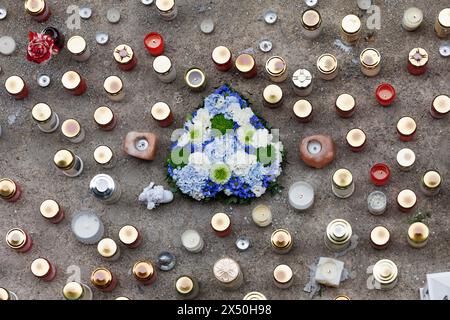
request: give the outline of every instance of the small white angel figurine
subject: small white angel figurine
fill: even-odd
[[[143,189],[143,192],[139,196],[138,200],[141,202],[147,203],[147,209],[152,210],[157,206],[162,203],[170,203],[173,199],[173,193],[168,190],[164,190],[164,187],[160,185],[155,186],[155,182],[151,182],[150,185]]]

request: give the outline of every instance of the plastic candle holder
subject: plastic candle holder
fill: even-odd
[[[371,168],[370,172],[370,176],[373,183],[377,186],[381,186],[385,185],[388,181],[390,176],[390,170],[389,168],[386,164],[378,163]]]
[[[379,103],[380,104],[385,107],[391,105],[394,101],[396,97],[396,92],[393,86],[387,83],[382,83],[377,87],[376,92],[376,98]]]
[[[164,41],[161,35],[155,32],[150,32],[152,33],[147,34],[145,38],[144,39],[144,44],[146,48],[151,55],[156,57],[157,56],[162,55],[164,52]]]

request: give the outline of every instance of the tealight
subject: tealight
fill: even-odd
[[[332,190],[335,195],[336,196],[343,199],[350,197],[353,193],[355,189],[355,185],[354,185],[352,173],[348,169],[339,169],[335,171],[332,177]]]
[[[331,80],[335,78],[338,74],[338,64],[337,60],[335,56],[330,54],[323,54],[318,58],[317,63],[317,68],[319,73],[319,77],[324,80]]]
[[[295,94],[301,97],[304,97],[309,95],[312,91],[313,86],[312,85],[312,80],[313,78],[311,74],[308,70],[304,69],[299,69],[294,72],[292,79],[292,83]]]
[[[269,207],[261,204],[261,205],[256,206],[252,211],[252,219],[256,225],[260,227],[264,227],[269,226],[272,222],[272,215],[271,211]]]
[[[361,72],[365,75],[369,77],[373,77],[379,74],[379,73],[381,69],[381,56],[378,50],[377,50],[373,48],[367,48],[362,51],[360,55],[360,64]]]
[[[411,7],[404,11],[404,15],[402,21],[402,27],[407,31],[414,31],[419,28],[423,20],[423,11],[415,7]]]
[[[289,204],[297,210],[302,211],[309,209],[313,205],[314,201],[314,190],[312,186],[308,183],[303,181],[298,181],[290,186],[288,194],[289,196]]]
[[[397,154],[396,159],[398,166],[402,171],[409,171],[414,165],[416,158],[414,151],[408,148],[405,148],[400,150]]]
[[[359,152],[364,148],[366,141],[366,135],[364,131],[358,128],[354,128],[354,129],[349,130],[346,136],[346,140],[348,145],[353,152]]]
[[[378,261],[373,268],[373,276],[375,280],[380,286],[380,290],[388,290],[393,288],[397,284],[398,278],[398,270],[396,264],[392,261],[387,259],[383,259]]]
[[[410,117],[403,117],[398,121],[397,126],[397,131],[399,135],[400,140],[405,142],[410,141],[412,140],[416,132],[417,125],[414,119]]]
[[[361,20],[355,15],[351,14],[346,16],[342,19],[340,31],[342,40],[346,43],[351,45],[357,42],[359,39],[361,35],[361,25],[362,27]]]
[[[442,184],[442,180],[441,176],[439,172],[435,170],[429,170],[422,176],[421,181],[421,189],[423,193],[427,196],[434,196],[438,194],[440,190]]]
[[[296,118],[299,122],[304,123],[310,122],[312,118],[313,108],[311,104],[308,100],[303,99],[296,101],[296,102],[293,107],[293,111]]]
[[[354,97],[349,94],[345,93],[340,95],[339,95],[336,101],[335,105],[335,109],[339,116],[343,118],[348,118],[352,116],[356,110],[356,103]]]
[[[447,95],[442,94],[435,97],[431,105],[430,112],[433,118],[438,119],[440,119],[450,112],[450,97]]]
[[[409,189],[405,189],[400,192],[399,193],[397,197],[397,203],[400,210],[400,211],[405,212],[410,212],[415,207],[417,200],[416,194],[411,190]]]
[[[103,235],[104,231],[104,226],[102,222],[99,217],[95,214],[89,211],[80,211],[73,216],[71,223],[71,229],[74,235],[77,240],[84,244],[95,244],[100,241]]]
[[[201,252],[204,246],[204,242],[202,238],[198,232],[194,230],[186,230],[181,236],[181,241],[184,248],[188,251],[192,253],[197,253]]]
[[[289,266],[284,264],[279,264],[281,265],[276,266],[274,270],[273,271],[273,278],[275,285],[276,286],[281,289],[288,289],[292,285],[294,277],[294,274],[292,270]]]
[[[301,22],[302,28],[302,32],[305,37],[309,39],[313,39],[317,38],[320,34],[322,30],[322,18],[320,14],[317,10],[313,9],[308,9],[302,13]]]
[[[195,92],[199,92],[204,90],[206,86],[207,81],[206,80],[206,74],[201,69],[193,67],[187,70],[184,78],[185,82],[190,89]]]
[[[281,106],[283,102],[283,94],[282,90],[278,85],[272,84],[266,87],[263,92],[263,102],[264,106],[271,108],[277,108]]]
[[[429,235],[429,230],[428,228],[424,223],[420,222],[414,222],[416,223],[411,224],[408,230],[407,236],[407,240],[410,245],[414,248],[421,248],[425,246],[427,244]]]
[[[376,215],[381,215],[386,211],[387,203],[387,199],[386,195],[382,192],[380,191],[374,191],[368,195],[367,202],[368,206],[368,210],[371,214]]]
[[[156,57],[153,62],[153,68],[159,80],[164,83],[169,83],[173,82],[176,78],[176,70],[174,66],[172,65],[172,61],[168,57],[164,55],[159,55],[161,56]]]
[[[123,100],[125,96],[125,94],[123,82],[118,76],[108,76],[104,81],[103,87],[108,96],[111,101],[118,102]]]
[[[389,244],[390,238],[390,233],[388,229],[383,226],[378,226],[374,228],[373,228],[370,234],[370,242],[372,246],[373,247],[378,250],[381,250],[386,249]]]

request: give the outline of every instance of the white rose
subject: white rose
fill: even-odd
[[[185,132],[181,137],[180,136],[177,143],[179,147],[183,147],[187,145],[190,141],[189,134],[189,132]]]
[[[250,122],[251,117],[254,115],[253,110],[252,112],[251,108],[243,108],[245,109],[240,109],[233,112],[233,120],[241,126],[248,125]]]
[[[226,159],[226,163],[235,174],[239,176],[243,176],[247,175],[252,166],[257,163],[257,156],[248,154],[244,151],[237,151],[237,152]]]
[[[189,155],[188,162],[191,165],[196,169],[201,171],[204,170],[208,170],[208,172],[211,165],[211,164],[208,158],[204,153],[200,152],[194,152]]]

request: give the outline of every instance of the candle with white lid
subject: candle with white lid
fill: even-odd
[[[418,8],[414,7],[410,7],[404,11],[404,13],[402,21],[402,27],[407,31],[414,31],[419,28],[423,20],[423,11]]]
[[[202,250],[204,246],[204,242],[202,238],[199,233],[195,230],[189,229],[191,230],[187,230],[181,235],[181,239],[183,247],[187,250],[192,253],[198,253]]]
[[[265,227],[271,224],[272,222],[272,214],[270,208],[267,206],[262,204],[257,206],[252,210],[252,219],[257,226],[261,227]]]
[[[291,185],[288,192],[289,200],[290,205],[297,210],[302,211],[309,209],[313,205],[314,201],[314,189],[309,183],[302,181],[298,181]]]
[[[402,171],[409,171],[414,165],[416,158],[414,151],[408,148],[403,148],[397,153],[396,160],[399,167]]]
[[[71,224],[71,229],[73,233],[77,240],[85,244],[95,244],[100,241],[103,235],[104,231],[104,226],[102,222],[98,216],[92,212],[83,210],[75,214],[72,219]]]

